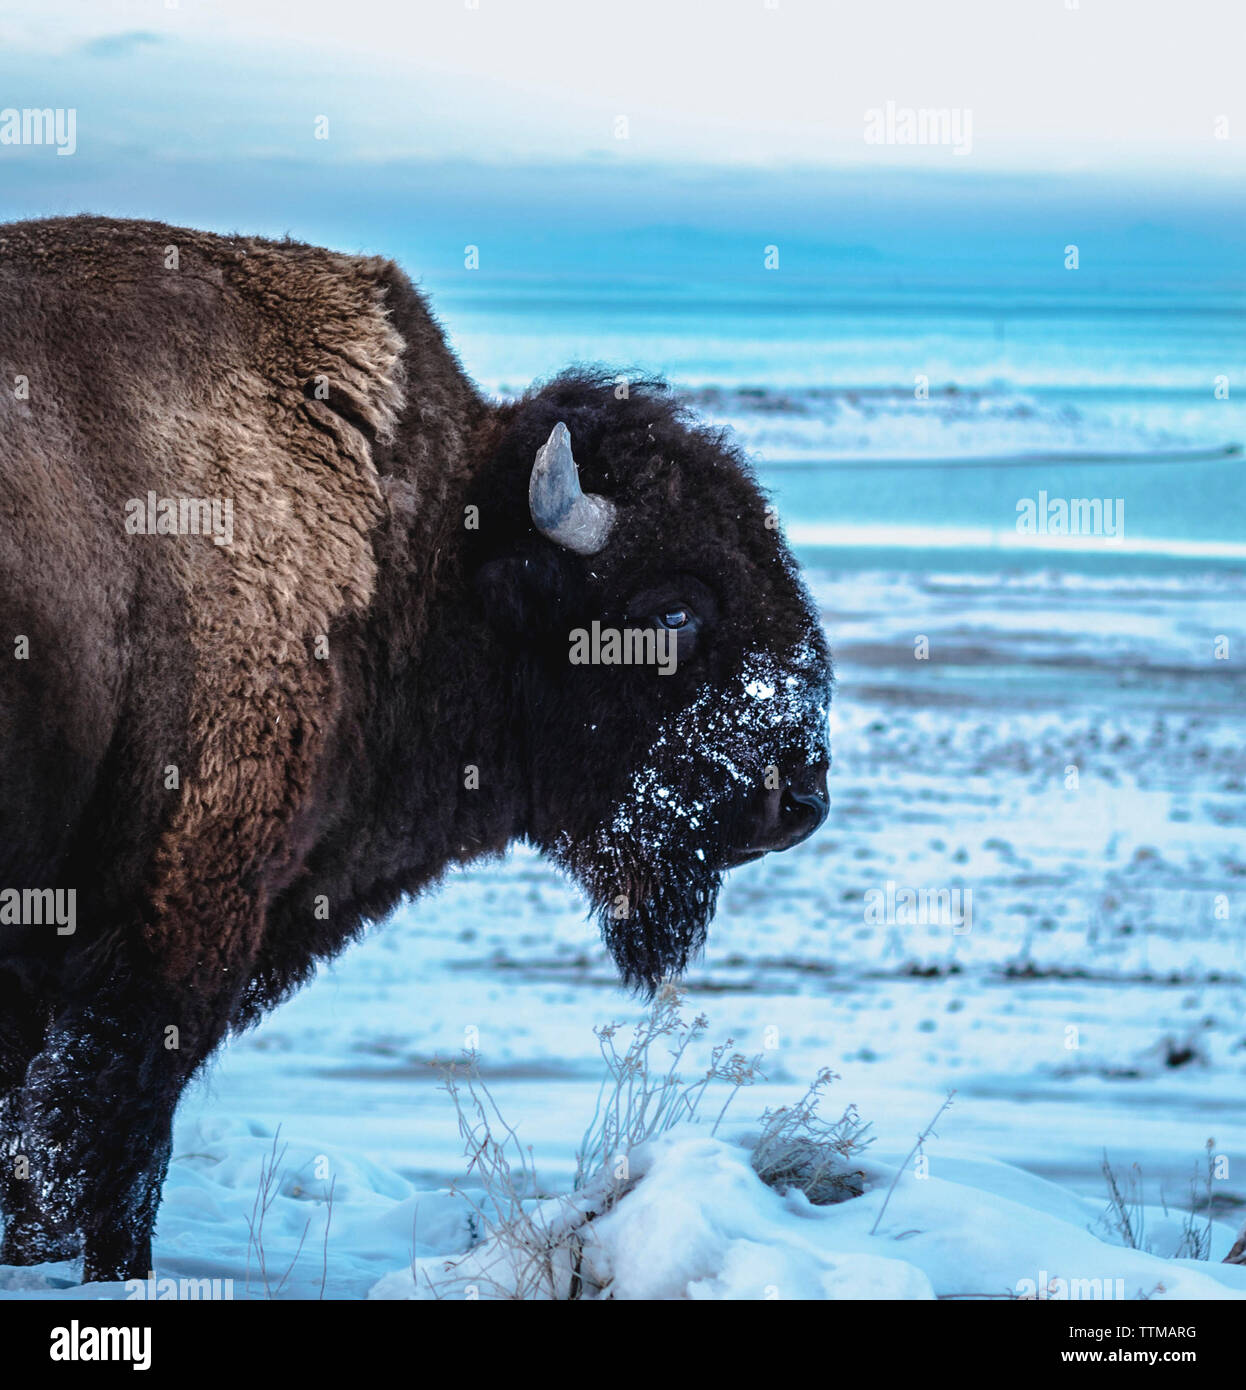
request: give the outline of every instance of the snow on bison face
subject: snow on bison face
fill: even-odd
[[[513,630],[522,634],[514,728],[529,749],[531,800],[526,836],[566,869],[588,894],[626,982],[647,991],[682,969],[703,944],[725,870],[806,839],[826,818],[831,662],[820,624],[767,502],[738,452],[722,435],[690,420],[661,388],[633,386],[623,400],[609,383],[576,374],[560,378],[516,406],[499,453],[499,477],[526,473],[528,526],[509,537],[508,552],[482,566],[480,587],[487,605],[511,615]]]

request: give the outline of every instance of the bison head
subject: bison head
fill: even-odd
[[[523,833],[583,885],[600,920],[606,941],[627,983],[646,990],[681,970],[703,943],[725,870],[806,839],[826,817],[831,666],[824,635],[774,516],[739,452],[723,435],[691,420],[659,383],[617,388],[612,380],[568,373],[507,410],[482,503],[497,524],[481,527],[477,588],[492,622],[513,647],[512,735],[524,748],[530,798]]]

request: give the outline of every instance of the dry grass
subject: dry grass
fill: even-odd
[[[567,1300],[605,1292],[591,1283],[583,1261],[586,1225],[619,1201],[634,1184],[633,1151],[682,1124],[705,1121],[705,1104],[716,1082],[729,1087],[708,1128],[715,1135],[739,1091],[762,1076],[761,1059],[734,1052],[731,1038],[711,1049],[707,1065],[687,1081],[682,1070],[691,1050],[703,1041],[709,1022],[700,1014],[689,1023],[682,1015],[683,995],[672,985],[664,990],[624,1044],[619,1023],[596,1030],[606,1071],[595,1108],[579,1147],[573,1193],[554,1197],[541,1193],[532,1154],[502,1113],[480,1072],[478,1054],[468,1052],[459,1063],[443,1064],[444,1086],[455,1106],[467,1161],[467,1173],[480,1187],[478,1194],[457,1189],[468,1203],[475,1240],[466,1254],[444,1262],[442,1269],[457,1292],[506,1298]],[[860,1194],[864,1181],[852,1162],[867,1144],[866,1126],[851,1107],[835,1122],[824,1122],[816,1111],[834,1074],[824,1070],[797,1104],[766,1112],[752,1147],[753,1166],[763,1181],[780,1192],[799,1187],[814,1203],[825,1204]],[[440,1281],[429,1280],[427,1291],[438,1297]]]
[[[480,1074],[478,1054],[469,1051],[461,1062],[443,1065],[444,1087],[454,1103],[467,1160],[467,1175],[480,1184],[480,1195],[455,1187],[469,1205],[476,1257],[473,1263],[469,1296],[478,1296],[481,1287],[494,1297],[562,1300],[579,1296],[580,1236],[576,1233],[585,1213],[567,1199],[541,1200],[531,1149],[523,1145]],[[451,1272],[458,1261],[447,1261],[446,1270]]]
[[[265,1297],[270,1300],[279,1297],[301,1255],[313,1219],[308,1216],[293,1257],[280,1278],[270,1269],[264,1234],[266,1216],[281,1191],[281,1178],[287,1146],[278,1147],[280,1132],[279,1125],[274,1134],[269,1153],[263,1157],[252,1210],[247,1218],[248,1242],[245,1288],[250,1295],[252,1261],[254,1257]],[[326,1193],[326,1218],[322,1244],[319,1298],[323,1300],[327,1281],[329,1231],[332,1219],[335,1184],[335,1178]]]
[[[1108,1205],[1099,1222],[1099,1228],[1126,1247],[1154,1254],[1163,1254],[1155,1250],[1146,1230],[1146,1208],[1143,1174],[1137,1162],[1122,1174],[1117,1173],[1105,1153],[1101,1165],[1108,1194]],[[1210,1260],[1211,1256],[1215,1202],[1215,1141],[1208,1139],[1205,1148],[1205,1156],[1190,1182],[1189,1209],[1184,1211],[1180,1242],[1168,1258]],[[1161,1189],[1159,1203],[1165,1216],[1169,1215],[1169,1206]]]
[[[752,1148],[751,1164],[764,1183],[781,1193],[799,1188],[814,1205],[829,1205],[863,1194],[864,1175],[854,1162],[873,1139],[866,1134],[870,1126],[860,1118],[855,1106],[849,1106],[836,1121],[823,1121],[817,1110],[829,1085],[839,1077],[825,1068],[796,1104],[764,1113],[761,1132]]]
[[[611,1190],[620,1196],[630,1180],[629,1152],[681,1123],[697,1121],[709,1086],[718,1080],[731,1086],[713,1124],[711,1134],[716,1133],[738,1091],[763,1075],[760,1056],[749,1058],[735,1051],[730,1037],[712,1050],[707,1068],[691,1081],[685,1082],[679,1069],[689,1049],[702,1039],[709,1025],[703,1014],[686,1023],[680,1011],[685,999],[676,986],[668,985],[661,991],[646,1017],[637,1025],[622,1052],[616,1042],[621,1026],[615,1022],[595,1030],[606,1068],[594,1113],[577,1153],[576,1189],[607,1174]]]

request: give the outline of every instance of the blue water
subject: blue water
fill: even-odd
[[[737,430],[790,523],[999,531],[1015,528],[1018,501],[1037,497],[1122,499],[1127,539],[1163,554],[1167,541],[1198,542],[1212,560],[1246,541],[1246,333],[1238,301],[1203,291],[1134,303],[1115,289],[1072,295],[940,290],[845,293],[721,279],[701,286],[529,277],[498,276],[477,285],[451,284],[435,299],[468,368],[490,389],[509,393],[571,361],[600,361],[664,375],[692,395],[697,408]]]
[[[1130,549],[1065,554],[1067,565],[1155,563],[1239,563],[1246,534],[1246,200],[1239,190],[1172,178],[1124,182],[1078,176],[514,165],[338,162],[201,154],[155,162],[138,152],[98,143],[63,161],[19,150],[0,189],[0,217],[92,210],[232,231],[284,236],[398,258],[428,293],[468,371],[490,391],[509,395],[577,360],[660,374],[690,394],[695,409],[735,430],[800,543],[896,555],[924,565],[919,541],[929,534],[937,554],[979,557],[986,537],[1008,540],[1021,498],[1123,498]],[[1047,563],[1046,553],[1012,547],[1007,563]],[[1078,245],[1079,269],[1065,268],[1068,244]]]

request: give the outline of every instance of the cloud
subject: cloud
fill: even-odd
[[[164,36],[151,31],[133,30],[96,37],[81,44],[79,50],[83,54],[90,57],[107,58],[124,57],[143,47],[164,43]]]

